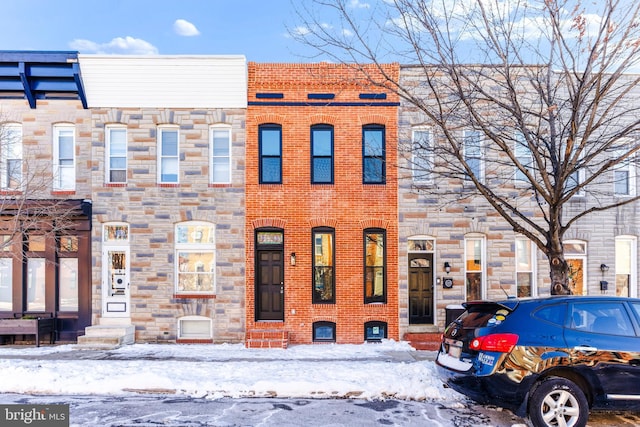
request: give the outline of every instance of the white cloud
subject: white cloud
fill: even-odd
[[[297,36],[303,36],[307,35],[311,32],[309,28],[304,26],[296,26],[292,31],[293,34]]]
[[[113,39],[107,43],[99,43],[83,39],[76,39],[69,43],[70,47],[83,53],[115,54],[158,55],[158,49],[150,43],[144,40],[135,38],[130,36],[118,37]]]
[[[177,19],[173,25],[174,32],[179,35],[188,37],[192,36],[196,36],[200,34],[199,30],[197,29],[195,25],[190,22],[183,19]]]
[[[349,2],[349,6],[350,8],[359,9],[366,8],[370,8],[370,4],[368,3],[361,2],[360,0],[352,0]]]

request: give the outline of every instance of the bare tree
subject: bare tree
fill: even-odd
[[[357,64],[399,62],[413,65],[403,66],[400,79],[373,79],[374,83],[398,93],[409,107],[418,110],[435,130],[433,139],[399,147],[413,158],[413,173],[423,173],[435,184],[418,189],[436,194],[443,203],[481,197],[517,232],[530,238],[549,259],[552,294],[570,294],[569,267],[564,257],[563,237],[576,222],[589,215],[638,201],[633,191],[626,191],[626,197],[614,197],[614,193],[629,188],[633,175],[625,174],[637,157],[640,120],[638,97],[640,76],[632,73],[640,58],[640,3],[621,0],[590,2],[559,0],[381,0],[372,7],[363,0],[315,0],[296,6],[301,25],[290,30],[291,35],[306,46],[314,47],[320,58],[362,68]],[[586,201],[582,210],[565,209],[570,199],[580,196]]]

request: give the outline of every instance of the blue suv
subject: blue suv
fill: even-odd
[[[492,404],[506,408],[523,417],[528,416],[533,426],[586,426],[590,409],[620,409],[640,411],[640,299],[600,296],[554,296],[543,298],[509,299],[502,301],[474,301],[463,304],[466,311],[446,327],[436,361],[439,375],[451,388],[482,404]]]

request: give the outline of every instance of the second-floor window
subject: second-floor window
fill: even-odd
[[[472,130],[464,131],[463,140],[463,153],[465,161],[469,167],[471,172],[479,181],[483,181],[483,160],[481,139],[479,131]],[[466,179],[470,179],[468,175]]]
[[[211,172],[211,183],[231,183],[231,129],[227,126],[213,126],[210,130],[210,144],[211,162],[210,166]]]
[[[417,127],[412,130],[412,176],[414,182],[430,182],[432,178],[431,176],[431,172],[433,165],[433,152],[431,144],[431,137],[429,129],[424,127]]]
[[[364,303],[386,302],[386,235],[384,230],[376,229],[368,229],[364,231],[364,251],[365,261],[364,282],[365,290]]]
[[[613,171],[614,175],[614,194],[617,196],[635,196],[635,167],[634,169],[635,162],[632,162],[628,157],[627,159],[620,161]],[[621,152],[615,153],[619,156],[623,155],[630,148],[626,146],[626,149]]]
[[[178,183],[179,171],[179,134],[177,128],[159,128],[158,133],[158,183]]]
[[[22,126],[18,124],[7,124],[2,126],[1,132],[4,134],[0,146],[0,157],[1,185],[2,189],[10,189],[14,190],[20,188],[22,183]]]
[[[316,125],[311,128],[311,154],[312,158],[311,175],[311,179],[313,184],[333,183],[333,127],[326,125]]]
[[[515,136],[515,141],[514,154],[519,163],[525,168],[530,171],[533,164],[533,157],[531,151],[528,146],[523,134],[521,132],[517,132]],[[515,166],[515,175],[516,185],[520,184],[521,185],[529,181],[526,175],[522,170]]]
[[[278,184],[282,183],[282,129],[280,125],[261,125],[259,128],[259,153],[260,184]]]
[[[76,178],[75,171],[75,128],[71,125],[59,125],[54,127],[54,190],[74,190]]]
[[[363,184],[385,184],[385,127],[378,125],[368,125],[363,127],[362,133],[363,153]]]
[[[106,150],[107,156],[106,160],[107,168],[107,183],[127,183],[127,132],[126,128],[120,127],[110,127],[106,129]]]

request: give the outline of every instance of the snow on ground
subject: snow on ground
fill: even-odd
[[[243,344],[135,344],[100,353],[109,357],[99,358],[87,355],[91,350],[78,350],[75,344],[39,347],[0,347],[0,393],[49,394],[63,394],[82,395],[86,394],[119,395],[140,392],[159,392],[209,398],[235,397],[350,398],[377,399],[392,398],[410,400],[445,400],[450,405],[464,400],[464,396],[444,387],[436,375],[434,361],[418,361],[408,356],[415,350],[406,342],[385,341],[381,343],[302,345],[292,346],[287,349],[246,349]]]

